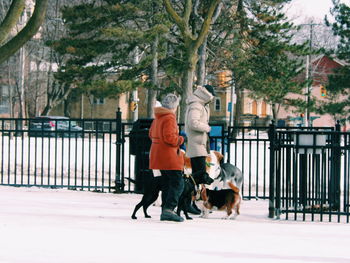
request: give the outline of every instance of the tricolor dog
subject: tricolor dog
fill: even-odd
[[[210,155],[208,155],[206,159],[207,165],[207,171],[210,177],[214,179],[214,182],[210,185],[203,189],[200,196],[203,201],[202,214],[203,217],[207,217],[210,210],[215,207],[220,210],[226,209],[227,213],[227,218],[231,218],[232,211],[234,208],[236,212],[234,217],[236,217],[239,213],[240,204],[242,199],[241,193],[240,191],[242,187],[243,181],[243,175],[241,170],[235,166],[229,163],[224,163],[224,156],[220,152],[214,151],[210,151]]]
[[[209,175],[215,181],[207,188],[214,190],[214,189],[218,190],[223,189],[230,189],[228,182],[232,183],[240,189],[241,189],[243,182],[243,175],[241,170],[237,167],[229,163],[224,163],[224,156],[220,152],[211,150],[209,155],[206,158],[207,168],[206,166],[206,171]],[[184,174],[191,174],[192,172],[191,163],[189,158],[185,156],[185,165]]]
[[[227,184],[231,189],[212,190],[208,189],[203,186],[200,196],[203,201],[202,217],[207,218],[210,210],[216,208],[219,210],[225,210],[228,215],[224,219],[236,218],[236,216],[240,214],[239,208],[240,210],[241,197],[239,193],[239,190],[233,183],[229,182]],[[236,211],[233,216],[233,210]]]

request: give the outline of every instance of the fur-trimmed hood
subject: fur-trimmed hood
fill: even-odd
[[[166,115],[170,114],[175,115],[175,114],[172,110],[162,107],[155,107],[154,110],[154,114],[156,118],[160,118],[164,115]]]
[[[197,86],[197,88],[193,93],[193,95],[189,96],[186,101],[186,104],[192,104],[190,103],[198,102],[204,105],[212,101],[214,97],[206,88],[201,86]]]

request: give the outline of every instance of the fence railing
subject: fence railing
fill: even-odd
[[[113,190],[123,181],[120,171],[120,164],[118,160],[120,152],[120,139],[117,135],[118,123],[117,119],[49,119],[20,119],[2,118],[0,122],[0,185],[55,187],[74,189],[85,189],[98,191]]]
[[[244,180],[242,194],[245,199],[255,199],[260,198],[264,199],[268,198],[269,174],[269,147],[270,143],[268,139],[268,127],[259,127],[255,126],[247,127],[242,126],[238,127],[228,127],[228,133],[227,137],[228,141],[227,161],[233,164],[242,170],[244,176]]]
[[[270,188],[269,197],[270,201],[269,217],[278,217],[285,216],[286,219],[320,221],[330,221],[345,222],[349,223],[350,216],[349,209],[350,204],[349,201],[350,194],[349,190],[350,164],[350,133],[344,133],[340,132],[340,126],[336,125],[336,130],[325,129],[291,130],[276,130],[272,125],[270,128],[271,151]]]

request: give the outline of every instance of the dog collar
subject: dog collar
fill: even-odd
[[[214,163],[212,163],[206,162],[206,165],[207,167],[214,166]]]

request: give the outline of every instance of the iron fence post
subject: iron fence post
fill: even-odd
[[[270,148],[269,146],[270,152],[270,160],[269,187],[269,218],[274,218],[275,216],[275,209],[276,211],[275,204],[275,147],[276,133],[276,129],[275,122],[272,120],[271,124],[269,126],[268,136],[270,143]]]
[[[120,191],[124,191],[124,182],[123,173],[121,173],[121,154],[122,134],[122,111],[121,113],[119,106],[118,109],[116,113],[116,166],[115,185],[115,189],[118,193]]]
[[[331,153],[332,151],[331,164],[330,185],[330,189],[329,200],[331,209],[339,210],[340,206],[340,184],[341,160],[340,135],[340,131],[341,129],[339,120],[338,120],[336,125],[335,126],[335,131],[333,135],[332,142],[332,148]]]
[[[225,128],[223,124],[221,126],[221,152],[224,157],[225,155],[225,149],[226,145],[225,138]]]

